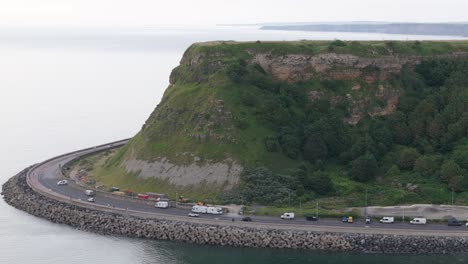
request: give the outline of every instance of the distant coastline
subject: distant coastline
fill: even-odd
[[[346,24],[327,23],[321,24],[313,23],[305,25],[304,24],[296,25],[265,25],[261,26],[260,30],[274,30],[297,31],[339,32],[360,33],[375,33],[392,34],[415,35],[428,35],[443,36],[468,37],[468,23],[386,23],[382,24],[365,22],[361,24],[352,23]]]

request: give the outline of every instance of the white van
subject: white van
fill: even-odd
[[[427,221],[426,218],[415,218],[409,222],[411,223],[409,224],[426,224]]]
[[[95,194],[96,193],[92,190],[86,190],[85,193],[87,196],[94,196]]]
[[[160,201],[156,203],[155,206],[157,208],[161,208],[165,209],[169,208],[169,202],[167,201]]]
[[[381,218],[379,222],[382,223],[394,223],[394,217],[385,217]]]
[[[281,219],[291,220],[295,219],[295,213],[286,213],[288,212],[284,213],[281,215]]]

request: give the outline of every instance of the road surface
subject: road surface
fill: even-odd
[[[28,184],[35,190],[52,198],[86,207],[91,207],[95,209],[133,215],[141,217],[153,218],[160,218],[164,216],[172,217],[172,219],[183,220],[192,222],[197,221],[207,223],[207,220],[212,220],[217,223],[231,223],[234,217],[236,223],[248,226],[261,226],[273,228],[300,229],[314,231],[375,233],[394,234],[436,235],[441,236],[447,235],[468,236],[468,228],[464,226],[455,227],[444,224],[411,225],[407,223],[381,224],[375,222],[367,226],[362,219],[351,223],[343,223],[338,219],[321,219],[317,222],[307,221],[303,218],[297,218],[293,220],[283,220],[278,217],[258,216],[251,216],[252,222],[239,223],[242,216],[200,214],[199,218],[188,217],[189,209],[174,208],[162,209],[131,199],[127,199],[108,193],[97,192],[95,196],[95,203],[91,203],[86,200],[90,197],[85,194],[85,189],[70,181],[68,185],[57,185],[58,181],[64,179],[61,170],[61,166],[76,158],[126,144],[128,140],[121,141],[82,150],[56,157],[34,166],[28,173]]]

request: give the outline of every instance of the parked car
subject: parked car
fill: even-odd
[[[463,224],[455,218],[450,218],[452,219],[448,219],[448,226],[460,226]]]
[[[347,223],[348,222],[348,218],[345,216],[343,216],[341,220],[343,223]]]
[[[353,223],[353,217],[351,216],[349,216],[347,220],[348,223]]]
[[[247,222],[252,222],[252,218],[250,217],[244,217],[240,220],[242,221]]]
[[[199,217],[199,215],[200,214],[191,212],[187,214],[189,215],[187,216],[194,217]]]
[[[366,216],[365,220],[365,224],[371,224],[371,220],[372,222],[371,217],[367,216]]]
[[[379,222],[382,223],[394,223],[394,217],[385,217],[381,218]]]
[[[91,197],[86,200],[89,202],[95,202],[95,199],[92,197]]]
[[[61,180],[57,182],[57,185],[67,185],[68,183],[68,181],[66,180]]]
[[[309,221],[317,221],[320,219],[316,216],[314,215],[305,215],[306,220]]]

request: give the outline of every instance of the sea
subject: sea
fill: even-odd
[[[263,31],[253,26],[187,26],[108,27],[49,27],[45,28],[25,27],[0,27],[0,184],[4,182],[26,167],[54,156],[75,150],[130,137],[136,134],[159,102],[168,84],[170,71],[177,66],[185,50],[194,42],[221,40],[252,41],[281,40],[402,40],[461,39],[456,37],[393,35],[356,33]],[[425,263],[468,263],[468,256],[371,255],[342,253],[222,247],[99,235],[77,230],[68,226],[51,223],[13,208],[0,199],[0,264],[22,264],[105,263],[120,264],[181,263],[252,263],[285,264],[308,263],[348,264]]]

